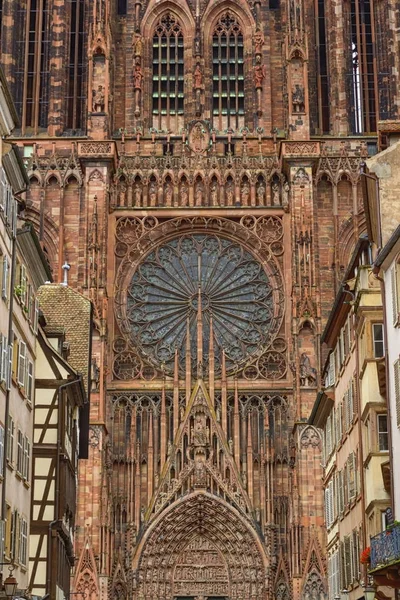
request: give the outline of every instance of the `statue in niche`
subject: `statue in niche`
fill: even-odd
[[[298,84],[295,84],[295,87],[292,93],[293,112],[298,113],[303,113],[305,109],[304,98],[304,91],[302,87]]]
[[[195,197],[195,202],[196,206],[202,206],[203,204],[203,186],[201,182],[198,182],[196,186]]]
[[[290,189],[288,181],[286,181],[283,186],[282,195],[282,205],[285,211],[287,211],[289,207],[289,197]]]
[[[119,201],[119,205],[122,206],[126,206],[126,195],[127,187],[125,179],[121,179],[119,183],[119,197],[120,195]]]
[[[229,205],[233,205],[234,195],[234,189],[232,181],[229,181],[227,185],[226,192],[227,204]]]
[[[216,181],[214,180],[213,179],[210,189],[210,193],[211,205],[213,206],[217,206],[218,204],[218,185]]]
[[[134,49],[134,53],[136,57],[140,57],[142,56],[143,48],[143,44],[142,37],[139,35],[137,35],[134,41],[134,45],[133,43]]]
[[[102,85],[99,85],[97,89],[93,93],[93,112],[102,113],[104,112],[105,104],[105,96]]]
[[[157,203],[157,188],[156,183],[155,181],[151,181],[149,188],[149,196],[150,204],[151,206],[155,206]]]
[[[197,63],[194,73],[194,88],[197,89],[201,89],[203,84],[203,76],[200,65],[201,64]]]
[[[141,206],[142,194],[142,187],[140,183],[138,182],[136,182],[134,188],[134,198],[135,206]]]
[[[247,181],[244,181],[242,185],[241,195],[241,199],[242,205],[246,206],[250,204],[249,199],[250,201],[250,187]]]
[[[300,384],[305,387],[307,387],[315,385],[317,378],[317,370],[311,366],[311,362],[309,357],[308,357],[307,353],[303,352],[300,358]]]
[[[173,189],[172,183],[171,182],[167,182],[165,186],[164,198],[165,200],[165,205],[170,206],[172,205]]]
[[[265,201],[265,191],[266,191],[263,180],[262,180],[258,183],[257,188],[257,202],[259,206],[264,205]]]
[[[143,89],[142,88],[143,73],[141,68],[139,64],[135,64],[134,75],[134,89],[139,90]]]
[[[280,187],[278,183],[276,182],[275,181],[272,185],[272,205],[275,206],[279,206],[280,204]]]
[[[265,65],[262,65],[260,61],[260,57],[258,55],[257,59],[257,63],[254,68],[254,84],[256,89],[258,89],[262,88],[264,79],[265,79],[266,75],[266,69]]]
[[[182,181],[180,188],[180,202],[181,206],[187,206],[188,202],[188,187],[185,181]]]

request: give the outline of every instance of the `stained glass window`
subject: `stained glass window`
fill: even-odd
[[[210,320],[212,320],[216,373],[220,370],[222,350],[225,350],[227,370],[233,371],[250,359],[269,341],[275,325],[273,290],[267,274],[261,264],[245,249],[235,242],[212,235],[198,233],[177,238],[162,245],[148,255],[134,273],[127,291],[127,318],[132,344],[139,348],[147,360],[172,372],[174,363],[175,352],[177,348],[181,367],[185,364],[187,333],[189,329],[191,354],[194,365],[197,360],[197,350],[199,311],[200,303],[203,341],[203,362],[207,366],[210,340]]]
[[[228,12],[219,20],[213,34],[212,47],[213,82],[213,115],[214,123],[219,130],[228,127],[236,129],[244,125],[244,52],[243,35],[240,26],[235,17]]]
[[[182,30],[180,25],[173,15],[167,14],[161,18],[155,30],[153,38],[153,81],[152,98],[153,126],[161,129],[166,125],[170,126],[169,117],[177,115],[183,115],[184,105],[184,40]]]

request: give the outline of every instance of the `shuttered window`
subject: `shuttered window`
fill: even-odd
[[[17,379],[18,383],[22,386],[26,385],[25,384],[26,370],[26,344],[20,340],[18,347],[18,360]]]
[[[394,372],[394,376],[395,400],[396,410],[397,426],[400,427],[400,359],[395,361],[393,368]]]
[[[5,254],[2,259],[2,263],[1,268],[2,268],[1,281],[1,295],[3,300],[7,300],[9,293],[9,275],[10,271],[9,266],[9,260],[8,258]]]
[[[3,476],[4,452],[4,436],[5,432],[4,428],[0,423],[0,476]],[[0,554],[1,557],[3,555],[1,554]]]

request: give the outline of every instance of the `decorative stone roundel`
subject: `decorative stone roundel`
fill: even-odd
[[[251,253],[237,243],[214,234],[192,233],[170,240],[151,252],[138,266],[127,288],[125,324],[133,346],[138,348],[144,358],[169,372],[173,372],[175,353],[177,349],[180,367],[184,366],[187,347],[190,346],[191,360],[195,366],[197,359],[199,334],[203,337],[203,365],[209,366],[210,329],[212,324],[216,372],[220,371],[223,350],[225,351],[227,372],[234,371],[260,353],[269,342],[278,325],[274,312],[274,301],[272,285],[266,271]],[[189,331],[190,344],[186,344]]]

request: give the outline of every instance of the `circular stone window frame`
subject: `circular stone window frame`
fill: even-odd
[[[282,221],[278,216],[269,217],[278,220],[282,232],[275,239],[271,239],[268,244],[255,233],[256,227],[249,228],[239,223],[220,217],[180,217],[156,224],[152,229],[143,229],[143,233],[139,238],[133,239],[131,244],[127,243],[127,251],[119,266],[115,280],[114,314],[122,337],[126,340],[128,348],[137,352],[143,361],[160,370],[163,366],[147,354],[143,353],[140,345],[132,344],[130,325],[126,314],[127,306],[127,290],[137,269],[153,251],[175,239],[188,235],[200,234],[217,236],[242,246],[263,268],[270,282],[273,300],[275,328],[269,334],[270,343],[262,346],[246,360],[241,361],[235,369],[231,369],[227,374],[236,373],[253,364],[264,352],[270,348],[275,338],[282,335],[281,329],[285,314],[284,280],[278,258],[270,249],[270,245],[283,238]]]

